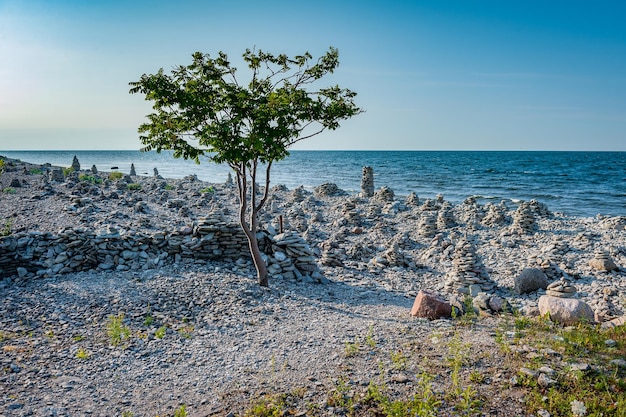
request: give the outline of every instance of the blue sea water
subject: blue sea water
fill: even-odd
[[[626,152],[437,151],[293,151],[288,158],[275,164],[272,169],[272,185],[283,184],[291,189],[301,185],[309,189],[326,182],[332,182],[348,192],[357,192],[360,188],[362,167],[368,165],[373,167],[375,175],[375,187],[388,186],[400,197],[414,192],[421,198],[433,198],[440,192],[448,202],[458,203],[470,196],[478,196],[481,203],[489,201],[497,203],[503,199],[512,202],[534,199],[546,204],[550,210],[573,216],[591,217],[597,215],[626,216]],[[112,167],[127,173],[133,162],[138,174],[152,175],[155,167],[164,178],[180,178],[194,173],[202,180],[216,183],[225,181],[229,171],[229,167],[204,161],[199,165],[192,162],[173,158],[169,152],[109,151],[0,151],[0,155],[38,164],[47,163],[58,166],[69,167],[75,154],[85,170],[95,164],[100,171],[111,171]]]

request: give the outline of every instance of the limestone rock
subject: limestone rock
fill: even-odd
[[[551,320],[566,325],[572,325],[582,322],[594,323],[594,313],[590,306],[581,300],[570,298],[562,298],[545,295],[539,298],[538,307],[541,315],[548,315]]]
[[[514,278],[514,283],[515,291],[519,294],[523,294],[533,292],[539,289],[546,289],[548,285],[548,281],[547,277],[544,272],[536,268],[525,268],[519,275]]]
[[[411,316],[426,318],[431,320],[441,318],[446,318],[451,317],[452,309],[450,304],[440,296],[437,294],[428,290],[420,290],[415,299],[411,312]]]
[[[80,171],[81,167],[78,159],[77,156],[74,155],[73,160],[71,166],[71,168],[75,171]]]

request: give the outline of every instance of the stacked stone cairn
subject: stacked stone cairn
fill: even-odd
[[[351,200],[344,201],[344,203],[341,210],[343,217],[348,224],[356,225],[360,225],[362,221],[362,218],[358,211],[357,211],[355,202]]]
[[[426,199],[420,208],[421,212],[430,211],[436,211],[440,208],[439,207],[435,201],[431,199]]]
[[[321,283],[327,281],[319,271],[313,251],[304,239],[297,232],[285,232],[270,237],[271,243],[270,255],[268,257],[268,271],[274,275],[280,275],[286,279],[293,279],[304,282],[316,282]]]
[[[513,230],[522,234],[528,234],[532,233],[537,229],[537,225],[535,217],[533,213],[532,206],[527,202],[521,202],[519,206],[513,215],[513,223],[512,228]]]
[[[462,294],[470,294],[474,296],[480,292],[487,292],[493,290],[495,283],[490,280],[487,272],[479,256],[477,255],[475,246],[466,238],[461,238],[455,246],[453,258],[453,269],[448,273],[444,288],[448,290],[452,290]]]
[[[75,172],[82,170],[78,159],[77,156],[74,155],[71,167]]]
[[[557,266],[555,261],[550,254],[543,254],[539,255],[531,255],[528,260],[529,266],[531,268],[535,267],[541,270],[550,280],[554,280],[562,276],[562,273]]]
[[[374,257],[368,264],[368,269],[372,272],[379,272],[388,267],[401,267],[414,268],[415,265],[412,259],[400,249],[398,242],[392,241],[389,245],[388,249],[384,251],[381,255]]]
[[[375,192],[373,198],[377,201],[384,203],[386,203],[394,201],[395,195],[393,191],[389,187],[383,186],[383,187]]]
[[[506,217],[507,208],[504,202],[502,202],[498,205],[496,205],[489,203],[485,205],[486,213],[480,223],[486,226],[491,227],[501,226],[507,222],[507,215]]]
[[[479,226],[484,216],[483,209],[477,202],[475,197],[471,196],[464,200],[462,204],[456,208],[460,211],[459,216],[462,221],[466,223],[467,227],[474,229]]]
[[[295,202],[301,202],[305,200],[308,194],[308,192],[304,189],[305,188],[301,186],[296,188],[292,191],[292,200]]]
[[[437,218],[437,228],[440,230],[445,230],[456,226],[456,221],[453,213],[452,206],[449,202],[445,201],[442,205],[438,213]]]
[[[49,178],[51,182],[57,182],[61,183],[65,181],[65,177],[62,169],[60,168],[56,168],[51,170],[50,174],[50,178]]]
[[[130,171],[129,175],[131,176],[135,176],[137,175],[136,172],[135,168],[134,163],[131,163]]]
[[[320,261],[323,265],[328,266],[336,266],[340,267],[344,266],[345,250],[339,244],[343,239],[337,236],[333,236],[325,241],[320,245],[322,252]]]
[[[415,206],[413,207],[419,206],[419,198],[415,192],[411,192],[407,197],[406,200],[406,204],[409,206]]]
[[[546,295],[562,298],[574,298],[577,290],[575,286],[569,282],[565,278],[561,278],[560,280],[553,282],[547,286]]]
[[[346,195],[345,191],[341,190],[336,184],[332,183],[324,183],[319,186],[314,188],[314,196],[318,198],[328,196],[337,196]]]
[[[418,223],[419,235],[426,238],[430,238],[434,237],[437,232],[437,224],[436,213],[427,211],[421,214],[420,219]]]
[[[368,166],[364,166],[362,170],[361,189],[361,197],[372,197],[374,194],[374,172],[372,167]]]
[[[92,165],[91,169],[91,173],[95,175],[96,174],[98,174],[98,171],[96,165],[94,165],[96,164]]]
[[[619,269],[611,257],[609,251],[599,248],[594,251],[594,258],[589,261],[589,265],[593,268],[597,270],[604,271],[611,271]]]

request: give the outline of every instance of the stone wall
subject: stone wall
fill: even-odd
[[[122,233],[114,229],[99,231],[80,229],[67,229],[57,234],[36,232],[20,233],[0,238],[0,279],[13,276],[28,277],[46,277],[74,272],[93,270],[108,271],[131,271],[154,268],[169,263],[189,259],[196,261],[250,259],[247,239],[238,224],[227,222],[217,216],[199,219],[194,226],[172,231],[160,231],[149,234],[132,231]],[[264,253],[271,273],[313,282],[323,280],[311,251],[301,237],[290,234],[270,235],[267,231],[258,234],[261,249]]]

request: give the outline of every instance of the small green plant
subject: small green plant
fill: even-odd
[[[276,394],[272,395],[267,395],[259,399],[253,404],[251,408],[245,411],[244,417],[281,417],[286,415],[284,409],[287,405],[285,402],[286,395],[281,395]]]
[[[0,227],[0,237],[3,236],[10,236],[12,233],[12,225],[13,221],[11,219],[7,219],[4,223],[4,227],[3,225],[1,229]]]
[[[376,341],[374,338],[374,332],[373,325],[370,325],[368,332],[365,339],[365,344],[371,348],[374,349],[376,346]]]
[[[482,373],[477,370],[473,370],[470,372],[469,379],[471,382],[480,384],[484,382],[485,381],[485,377]]]
[[[124,341],[128,340],[131,335],[131,331],[123,322],[125,314],[121,313],[117,315],[110,315],[106,327],[107,331],[110,341],[113,346],[118,346]]]
[[[200,190],[200,193],[214,193],[215,191],[213,187],[211,186],[207,187],[206,187]]]
[[[84,182],[88,182],[92,184],[101,184],[103,180],[92,175],[84,174],[80,174],[79,176],[79,180]]]
[[[194,330],[194,326],[192,325],[186,325],[178,330],[178,332],[180,335],[182,337],[186,339],[190,339]]]
[[[359,352],[359,344],[355,342],[354,343],[350,342],[346,342],[345,344],[345,348],[344,353],[346,357],[351,357],[357,355]]]
[[[63,172],[64,176],[68,176],[74,172],[74,169],[71,167],[65,167],[64,169],[63,167]]]
[[[121,417],[134,417],[134,413],[130,411],[123,411]]]
[[[2,159],[0,159],[0,175],[4,172],[5,166],[5,161]]]
[[[90,357],[90,353],[88,351],[81,347],[80,346],[76,352],[76,355],[75,355],[77,359],[85,360],[89,358]]]
[[[174,190],[175,187],[173,185],[167,184],[164,187],[164,189],[169,191],[170,190]]]
[[[147,327],[151,326],[154,322],[154,319],[149,313],[144,319],[143,325]]]
[[[78,334],[72,336],[72,340],[76,342],[82,341],[85,338],[82,335]]]
[[[39,175],[43,174],[43,171],[41,169],[35,168],[33,168],[29,170],[29,173],[32,175]]]
[[[7,187],[3,189],[3,192],[6,194],[15,194],[16,192],[17,191],[13,188],[11,187]]]
[[[167,328],[165,327],[167,326],[162,326],[156,330],[154,334],[157,339],[163,339],[164,335],[165,336]]]
[[[130,183],[127,185],[127,189],[132,191],[135,190],[141,190],[142,187],[141,184],[137,183]]]
[[[399,351],[395,352],[391,352],[390,355],[392,363],[393,368],[397,370],[405,370],[407,366],[408,358],[400,349]]]
[[[187,417],[188,414],[186,410],[186,406],[187,405],[183,404],[181,406],[176,409],[174,413],[174,417]]]
[[[109,180],[116,181],[121,179],[125,175],[121,172],[117,171],[114,171],[109,174]]]

